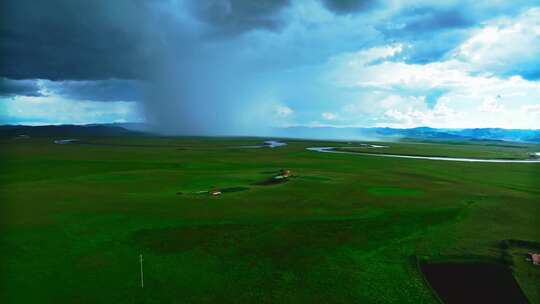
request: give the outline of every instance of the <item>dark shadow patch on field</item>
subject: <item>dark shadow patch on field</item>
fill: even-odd
[[[213,224],[141,230],[134,234],[134,240],[141,247],[159,254],[173,254],[184,251],[195,250],[213,255],[219,255],[230,253],[238,257],[245,256],[282,261],[301,256],[308,256],[320,250],[346,245],[367,245],[371,246],[386,240],[381,236],[389,232],[381,229],[369,237],[373,240],[370,244],[366,244],[367,236],[362,232],[366,229],[374,230],[381,223],[365,220],[324,220],[320,221],[313,221],[285,223],[245,224]],[[390,218],[382,221],[388,223],[394,220]]]
[[[527,299],[514,278],[510,270],[501,264],[486,262],[421,262],[419,266],[426,279],[431,286],[444,303],[451,304],[457,303],[461,304],[472,303],[528,303]]]
[[[288,182],[289,178],[276,178],[272,177],[261,181],[255,182],[254,185],[261,186],[267,186],[280,184]]]
[[[108,266],[110,266],[112,263],[107,257],[105,254],[99,253],[94,253],[96,254],[91,254],[85,255],[80,257],[77,262],[77,266],[81,268],[82,269],[89,269],[102,268]]]
[[[394,240],[398,240],[415,233],[428,226],[437,225],[452,220],[457,214],[455,209],[420,213],[405,217],[395,214],[385,213],[375,217],[350,219],[321,218],[290,222],[258,223],[222,223],[198,225],[185,225],[166,228],[149,229],[139,230],[132,235],[136,245],[144,251],[149,250],[157,254],[175,254],[185,251],[192,251],[217,256],[233,256],[237,258],[261,259],[284,266],[296,262],[304,263],[303,259],[345,246],[358,249],[370,250],[385,246]]]
[[[540,242],[524,240],[511,239],[507,239],[500,242],[500,245],[501,249],[507,249],[512,247],[516,247],[527,248],[533,250],[540,250]]]
[[[236,244],[242,240],[249,239],[264,231],[263,225],[257,229],[250,225],[230,224],[223,224],[221,225],[202,225],[141,230],[134,234],[135,241],[142,247],[159,254],[170,254],[189,250],[198,249],[208,250],[210,252],[218,252]]]

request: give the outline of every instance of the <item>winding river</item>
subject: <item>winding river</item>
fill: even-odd
[[[235,147],[238,148],[275,148],[288,145],[286,144],[288,143],[277,141],[272,140],[269,140],[265,141],[261,144],[257,145],[243,146]]]
[[[345,154],[361,156],[371,156],[386,157],[395,158],[418,159],[428,160],[445,161],[472,162],[491,163],[540,163],[540,159],[517,160],[501,159],[483,159],[463,158],[447,157],[417,156],[394,154],[383,154],[371,153],[339,151],[334,149],[337,147],[309,147],[305,149],[310,151],[326,153]],[[535,154],[539,155],[540,152]]]
[[[395,158],[416,159],[443,161],[473,162],[488,163],[540,163],[540,158],[534,159],[515,160],[507,159],[486,159],[464,158],[447,157],[425,156],[418,156],[395,154],[381,154],[375,153],[353,152],[341,151],[335,150],[337,147],[308,147],[307,150],[311,151],[324,153],[345,154],[361,156],[371,156]],[[265,147],[274,148],[288,145],[287,143],[278,141],[269,140],[260,145],[246,146],[241,146],[236,148],[263,148]],[[78,139],[63,139],[54,141],[55,144],[81,144]],[[366,144],[361,145],[368,148],[386,148],[389,146],[385,146]],[[536,152],[533,154],[540,156],[540,152]],[[86,145],[92,145],[91,143]]]
[[[79,141],[78,139],[62,139],[58,140],[54,140],[54,143],[57,144],[68,144],[73,143]]]

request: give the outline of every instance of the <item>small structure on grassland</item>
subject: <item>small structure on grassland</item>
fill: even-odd
[[[540,253],[535,253],[529,252],[527,255],[527,260],[531,260],[534,265],[540,266]]]
[[[287,170],[283,169],[278,171],[274,175],[267,179],[254,183],[256,185],[274,185],[283,183],[288,182],[290,177],[292,177],[292,174],[290,170]]]
[[[284,177],[285,178],[287,178],[291,176],[291,171],[289,170],[284,169],[280,171],[280,175]]]
[[[291,176],[291,172],[292,171],[283,169],[281,170],[280,170],[278,175],[274,176],[274,179],[286,179],[290,177]]]
[[[213,189],[209,191],[209,194],[213,196],[218,196],[222,194],[222,191],[219,189]]]

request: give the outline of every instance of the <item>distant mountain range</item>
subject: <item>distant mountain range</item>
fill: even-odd
[[[275,128],[271,135],[276,137],[295,138],[337,140],[363,140],[380,141],[403,140],[428,141],[456,141],[471,140],[529,142],[540,143],[540,130],[509,129],[493,128],[461,129],[442,129],[423,127],[406,129],[386,128],[346,128],[324,127],[301,127]],[[39,126],[5,125],[0,126],[0,136],[22,136],[41,137],[46,136],[57,137],[104,136],[143,135],[149,128],[143,124],[133,123],[126,124],[103,124],[81,125],[53,125]]]
[[[0,125],[0,136],[11,136],[15,137],[19,136],[42,137],[67,137],[90,136],[117,136],[133,134],[142,134],[138,132],[130,130],[122,126],[103,124],[96,124],[92,125],[55,125],[35,126],[13,125]]]
[[[329,139],[352,140],[356,139],[377,141],[396,140],[418,140],[423,141],[427,140],[438,141],[482,140],[499,141],[530,142],[540,142],[540,130],[505,129],[497,128],[455,129],[440,129],[425,127],[412,128],[408,129],[384,128],[346,128],[324,127],[290,127],[277,130],[278,136],[288,137],[318,139]]]

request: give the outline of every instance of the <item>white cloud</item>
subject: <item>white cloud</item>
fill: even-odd
[[[334,57],[330,59],[330,64],[344,64],[351,68],[363,66],[377,60],[387,59],[392,57],[402,52],[403,50],[403,44],[393,44],[391,45],[381,46],[365,49],[357,52],[351,53],[347,53]]]
[[[480,127],[527,128],[540,128],[537,109],[540,104],[540,82],[526,79],[520,76],[497,76],[491,72],[506,71],[522,63],[540,59],[540,9],[532,9],[513,19],[498,20],[489,23],[452,52],[453,56],[443,61],[424,64],[411,64],[403,62],[389,61],[390,56],[394,58],[403,50],[403,46],[394,44],[336,56],[330,62],[326,80],[343,90],[357,90],[363,92],[363,98],[343,107],[341,114],[347,124],[366,120],[368,116],[372,121],[378,120],[377,125],[384,126],[405,127],[426,126],[449,128]],[[427,96],[435,90],[440,93],[429,102]]]
[[[388,110],[383,114],[391,119],[377,125],[378,126],[385,126],[403,128],[408,128],[422,126],[445,127],[460,118],[462,115],[448,106],[446,101],[438,102],[433,109],[429,109],[426,105],[420,108],[409,107],[405,110],[398,110],[393,108]]]
[[[540,104],[536,104],[534,105],[527,105],[522,107],[521,110],[526,114],[540,115]]]
[[[324,112],[320,115],[326,120],[335,120],[339,119],[339,115],[335,113],[329,112]]]
[[[530,66],[531,63],[540,63],[540,8],[532,8],[513,19],[507,18],[500,18],[487,23],[486,25],[477,31],[467,40],[458,47],[452,53],[453,57],[468,64],[473,69],[477,71],[511,74],[517,70],[527,70],[530,68],[539,68]]]
[[[291,116],[294,112],[292,109],[284,105],[277,105],[274,110],[274,114],[279,118],[286,118]]]
[[[505,107],[499,102],[497,98],[490,97],[486,97],[479,108],[478,109],[482,112],[492,113],[497,112],[501,112],[505,110]]]

